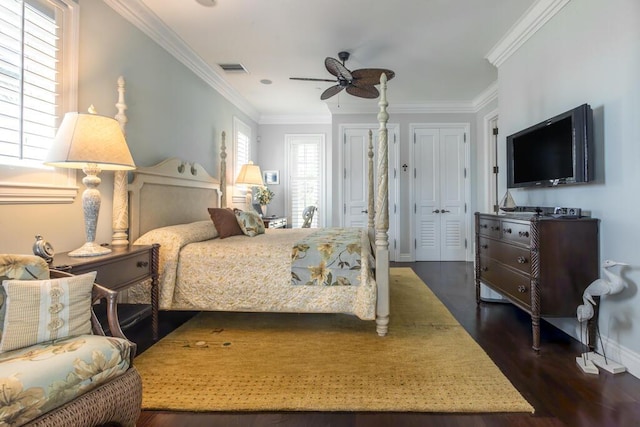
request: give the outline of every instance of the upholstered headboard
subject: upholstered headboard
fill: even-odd
[[[130,239],[133,243],[138,237],[150,230],[164,226],[187,223],[202,220],[209,219],[207,208],[221,206],[221,197],[220,184],[218,180],[210,176],[202,166],[196,163],[189,163],[177,158],[169,158],[154,166],[146,168],[139,168],[133,172],[134,176],[133,181],[129,184],[130,222]]]

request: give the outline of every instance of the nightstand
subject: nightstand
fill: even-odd
[[[287,226],[287,221],[286,217],[269,217],[265,218],[262,218],[265,228],[269,228],[273,229],[278,228],[286,228]]]
[[[112,252],[105,255],[90,257],[71,257],[64,253],[55,255],[50,268],[67,272],[77,275],[97,270],[96,283],[113,290],[120,291],[128,288],[145,280],[151,279],[151,299],[150,304],[118,304],[117,318],[122,330],[149,315],[152,315],[152,332],[154,341],[158,339],[158,276],[159,244],[152,245],[133,245],[118,247],[112,247]],[[106,319],[106,311],[96,308],[96,314],[103,313]],[[100,319],[104,327],[105,323]]]

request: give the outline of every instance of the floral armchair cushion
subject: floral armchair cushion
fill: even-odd
[[[30,346],[0,354],[0,389],[4,391],[0,403],[0,425],[21,425],[72,400],[88,391],[108,382],[121,375],[129,368],[132,343],[124,339],[94,335],[82,335]]]

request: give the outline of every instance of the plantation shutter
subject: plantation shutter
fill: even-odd
[[[55,136],[59,113],[59,95],[61,58],[59,12],[48,2],[13,0],[3,0],[0,4],[0,160],[18,159],[40,162],[45,158],[50,144]]]
[[[313,205],[317,207],[320,199],[321,183],[321,169],[320,171],[321,160],[320,143],[316,140],[309,140],[305,138],[297,141],[293,141],[290,146],[289,164],[290,178],[290,204],[292,224],[292,228],[300,228],[303,223],[302,214],[306,206]],[[318,227],[318,214],[314,215],[311,227]]]

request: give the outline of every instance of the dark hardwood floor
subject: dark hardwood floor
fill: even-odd
[[[391,266],[411,267],[428,285],[535,409],[535,414],[457,414],[403,413],[293,413],[289,412],[265,413],[202,413],[142,411],[137,427],[158,426],[322,426],[326,427],[379,426],[449,426],[584,427],[640,426],[640,380],[627,373],[614,375],[602,371],[599,376],[584,375],[576,366],[575,359],[583,350],[580,344],[546,322],[542,322],[542,348],[538,355],[531,348],[531,329],[529,315],[509,304],[499,303],[484,303],[476,306],[472,264],[461,262],[420,262],[396,264]],[[140,354],[151,345],[150,320],[146,319],[126,331],[130,339],[138,343]],[[174,312],[160,312],[160,332],[162,337],[190,318],[194,313]]]

